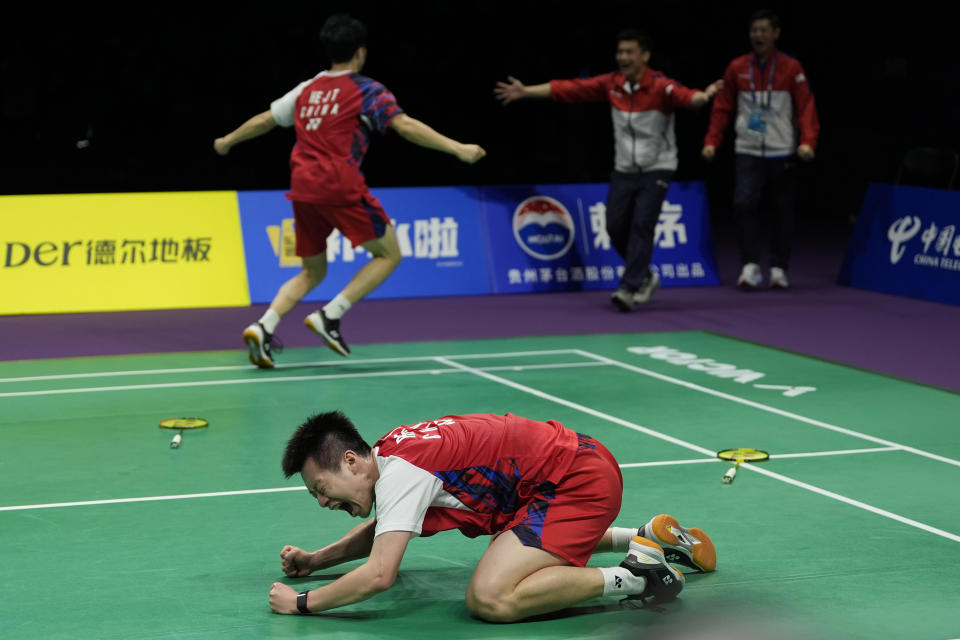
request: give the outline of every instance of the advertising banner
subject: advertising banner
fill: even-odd
[[[484,294],[490,293],[483,229],[478,214],[476,187],[427,187],[423,188],[383,188],[370,190],[393,221],[403,259],[398,267],[383,284],[370,294],[369,299]],[[295,230],[292,205],[285,197],[285,191],[238,191],[251,301],[255,303],[269,303],[281,285],[300,270],[300,260],[295,253]],[[333,298],[371,257],[365,250],[353,247],[336,229],[327,240],[328,273],[323,282],[303,300],[324,301]]]
[[[0,314],[20,314],[234,306],[250,305],[235,192],[179,192],[173,193],[89,194],[84,195],[0,196],[0,310]]]
[[[494,293],[602,289],[615,289],[623,271],[623,261],[612,246],[605,228],[607,184],[585,184],[508,186],[481,188],[482,210],[491,237],[490,256]],[[719,284],[713,248],[704,185],[696,183],[671,183],[656,227],[651,267],[659,273],[663,287]]]
[[[887,293],[960,305],[960,192],[881,184],[871,184],[868,188],[838,280],[840,284]]]

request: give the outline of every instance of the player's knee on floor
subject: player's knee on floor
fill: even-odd
[[[499,592],[491,589],[477,588],[471,586],[466,592],[466,606],[472,615],[488,622],[513,622],[519,620],[521,616],[514,602],[505,597]]]

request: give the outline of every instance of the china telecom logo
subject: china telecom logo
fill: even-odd
[[[522,250],[532,257],[543,260],[553,260],[561,257],[568,252],[574,241],[575,229],[573,218],[563,204],[553,198],[538,195],[528,198],[519,204],[513,214],[513,230],[516,241]]]

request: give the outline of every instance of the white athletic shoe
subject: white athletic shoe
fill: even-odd
[[[784,270],[778,267],[772,267],[770,274],[770,288],[786,289],[790,286]]]
[[[759,265],[755,263],[746,263],[743,267],[737,282],[738,287],[744,290],[754,290],[759,287],[762,281],[762,276]]]
[[[646,281],[633,295],[633,301],[637,304],[645,304],[649,302],[653,294],[658,288],[660,285],[660,280],[659,276],[656,272],[651,271]]]

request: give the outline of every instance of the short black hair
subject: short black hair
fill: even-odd
[[[619,43],[623,41],[633,41],[637,42],[641,50],[648,52],[652,52],[653,48],[653,40],[649,35],[638,29],[632,28],[621,30],[617,35],[616,42]]]
[[[349,15],[344,13],[331,15],[325,22],[320,33],[320,41],[327,55],[333,63],[347,62],[351,59],[359,47],[366,45],[367,29],[363,23]]]
[[[300,472],[308,458],[313,460],[320,469],[335,471],[339,470],[344,451],[351,450],[364,457],[371,453],[371,448],[362,438],[354,425],[346,415],[340,411],[313,414],[299,427],[287,443],[282,462],[282,466],[286,479]]]
[[[750,18],[749,25],[752,26],[755,21],[762,20],[768,20],[773,29],[780,29],[780,19],[778,15],[770,10],[762,9],[753,13]]]

